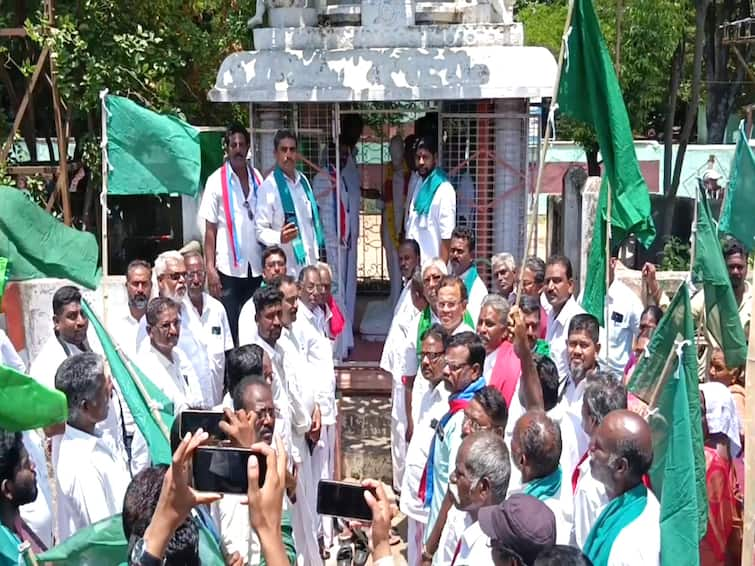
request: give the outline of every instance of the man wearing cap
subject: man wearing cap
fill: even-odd
[[[449,489],[455,508],[464,513],[463,523],[464,529],[459,539],[451,562],[452,566],[476,566],[487,563],[490,557],[489,537],[483,533],[478,522],[478,513],[481,507],[500,504],[505,500],[510,473],[510,464],[508,451],[501,435],[488,431],[480,431],[467,436],[462,443],[456,459],[456,467],[450,478]]]
[[[512,460],[521,473],[523,483],[522,490],[525,494],[535,497],[542,501],[553,511],[557,525],[557,544],[568,544],[571,534],[572,507],[570,490],[564,491],[562,497],[562,471],[559,464],[562,450],[561,432],[559,425],[544,412],[544,411],[527,411],[516,423],[511,441]]]
[[[635,413],[627,410],[619,410],[609,413],[595,431],[591,440],[590,451],[591,470],[593,477],[604,485],[609,501],[593,526],[582,549],[595,566],[640,564],[644,566],[660,565],[660,508],[658,500],[643,484],[642,478],[652,465],[653,453],[651,433],[648,423]]]
[[[554,546],[556,541],[556,522],[552,511],[541,501],[534,497],[524,494],[516,494],[508,497],[502,504],[479,509],[478,518],[481,530],[490,538],[490,551],[494,566],[532,566],[536,558],[541,552]]]

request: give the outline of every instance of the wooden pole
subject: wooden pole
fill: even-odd
[[[608,294],[611,283],[611,236],[612,214],[612,193],[610,185],[608,186],[607,203],[606,234],[605,253],[606,271],[605,275],[606,293],[604,300],[604,318],[606,357],[607,361],[610,355],[610,318]]]
[[[60,195],[63,211],[64,224],[67,226],[72,226],[72,215],[68,187],[68,163],[67,159],[68,145],[68,133],[63,121],[59,94],[57,86],[56,72],[54,62],[54,58],[51,54],[50,60],[51,74],[51,86],[54,116],[59,156],[59,162],[57,184],[58,191]]]
[[[107,112],[105,100],[109,90],[105,89],[100,92],[101,104],[101,166],[102,188],[100,200],[101,204],[102,227],[101,232],[101,242],[102,264],[103,276],[107,277],[109,273],[109,260],[107,210],[107,202],[108,180],[109,169],[107,147],[108,140],[107,133]]]
[[[516,305],[518,307],[521,300],[521,283],[525,262],[531,248],[535,230],[534,226],[537,220],[538,201],[541,188],[546,155],[549,147],[555,113],[557,107],[558,93],[561,75],[565,57],[566,46],[574,8],[574,0],[570,0],[567,13],[558,60],[557,70],[552,93],[551,104],[543,141],[541,148],[540,157],[533,201],[534,220],[529,223],[527,231],[527,238],[524,253],[521,264],[518,282]]]
[[[755,416],[752,410],[752,404],[755,399],[755,324],[750,324],[748,351],[745,378],[745,400],[749,399],[750,410],[745,412],[744,422],[745,432],[745,445],[749,448],[745,449],[745,485],[750,488],[745,490],[744,512],[743,523],[744,530],[743,535],[742,566],[753,566],[753,540],[755,540]],[[752,303],[751,320],[755,320],[755,302]],[[753,270],[753,280],[751,284],[755,285],[755,270]]]

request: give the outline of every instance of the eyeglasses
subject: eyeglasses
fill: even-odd
[[[445,365],[453,373],[455,373],[466,367],[470,365],[469,362],[464,362],[460,364],[454,364],[447,361]]]
[[[259,408],[253,410],[258,419],[264,420],[266,419],[275,420],[280,417],[280,413],[277,409],[273,407],[267,408]]]
[[[249,220],[253,220],[254,216],[253,212],[251,209],[250,203],[247,201],[243,201],[243,205],[247,212],[247,215]]]
[[[483,430],[483,427],[476,421],[466,415],[465,414],[463,422],[463,426],[468,426],[471,432],[474,433]]]
[[[200,270],[201,271],[197,271],[187,272],[186,277],[189,279],[194,279],[196,278],[202,280],[205,278],[205,272]]]
[[[183,271],[185,272],[177,272],[167,273],[163,274],[163,277],[169,277],[171,280],[176,281],[185,280],[187,276],[187,272]]]
[[[445,354],[446,353],[442,351],[438,352],[425,352],[423,350],[420,354],[420,359],[427,357],[432,364],[444,358]]]

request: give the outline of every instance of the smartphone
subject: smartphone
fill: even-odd
[[[366,488],[358,484],[326,480],[320,480],[318,484],[317,499],[317,514],[325,515],[370,522],[372,518],[372,512],[364,497],[364,491],[368,490],[375,494],[375,490],[371,488]]]
[[[227,435],[219,428],[219,423],[226,420],[223,412],[195,410],[186,410],[179,413],[179,434],[181,439],[189,432],[193,434],[200,428],[209,434],[211,441],[220,441],[227,440]]]
[[[285,213],[284,214],[284,225],[292,224],[296,225],[296,214],[292,212],[287,212]]]
[[[193,455],[193,478],[194,488],[201,491],[217,492],[235,494],[246,494],[248,489],[247,463],[250,455],[255,454],[252,450],[217,446],[199,446]],[[266,459],[263,454],[258,454],[259,478],[259,487],[263,485],[266,472]]]

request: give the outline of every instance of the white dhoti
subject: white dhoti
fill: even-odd
[[[317,486],[312,473],[311,458],[304,437],[296,437],[296,442],[301,462],[297,463],[298,469],[296,493],[296,503],[291,506],[292,512],[292,524],[298,564],[302,565],[317,564],[321,561],[317,539],[317,519],[316,508]]]
[[[420,566],[421,562],[423,541],[424,541],[424,536],[425,524],[409,517],[407,517],[407,562],[408,566]]]
[[[393,478],[393,488],[396,493],[400,492],[404,473],[407,448],[406,435],[407,426],[404,395],[405,391],[404,385],[394,378],[392,390],[391,431],[391,447]]]
[[[315,485],[315,494],[317,484],[321,479],[325,479],[329,480],[333,478],[335,458],[335,440],[336,428],[334,423],[329,425],[322,425],[320,438],[311,455],[312,478]],[[328,548],[333,544],[333,522],[331,517],[327,516],[319,516],[318,520],[319,528],[319,535],[323,537],[325,547]]]

